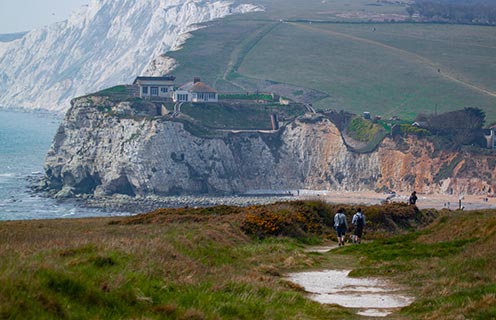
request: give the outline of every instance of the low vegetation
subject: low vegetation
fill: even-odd
[[[358,116],[354,116],[348,124],[344,130],[344,134],[348,137],[347,142],[348,146],[352,148],[355,152],[359,152],[366,153],[374,151],[383,140],[388,133],[389,127],[387,129],[381,125],[375,122],[370,120],[364,119]],[[358,143],[350,144],[352,142],[349,138],[350,138]]]
[[[335,306],[322,306],[305,298],[303,293],[281,279],[282,272],[287,269],[315,266],[325,259],[304,254],[302,242],[288,237],[273,237],[263,240],[254,239],[239,230],[242,217],[237,214],[237,208],[218,207],[210,209],[190,209],[157,211],[148,215],[127,218],[10,222],[0,223],[0,319],[133,319],[137,318],[164,319],[327,319],[336,316],[346,320],[353,313]]]
[[[230,130],[234,129],[241,130],[268,130],[272,129],[271,120],[271,115],[276,114],[279,120],[284,121],[292,120],[305,112],[304,106],[300,104],[280,105],[277,103],[257,103],[253,101],[246,102],[222,101],[218,103],[183,104],[180,111],[205,127],[212,129],[221,129]]]
[[[496,262],[494,258],[496,245],[496,211],[487,211],[460,212],[442,211],[441,217],[424,230],[373,242],[357,247],[347,247],[336,251],[336,255],[353,255],[361,258],[360,264],[353,272],[354,276],[387,276],[411,288],[418,298],[411,306],[404,308],[401,312],[406,318],[419,319],[496,319]]]
[[[174,72],[180,81],[189,79],[192,74],[201,74],[204,79],[222,92],[264,91],[285,94],[274,89],[275,85],[311,90],[324,94],[310,101],[315,108],[325,110],[344,110],[358,114],[367,111],[388,118],[394,116],[413,121],[419,112],[431,113],[436,109],[440,112],[452,111],[468,106],[477,106],[485,111],[490,121],[496,120],[494,74],[496,73],[494,59],[496,55],[494,30],[485,26],[417,23],[386,23],[372,22],[368,20],[382,14],[389,22],[388,14],[406,14],[405,6],[392,1],[373,2],[360,0],[313,2],[300,0],[282,1],[256,0],[267,9],[263,12],[249,14],[254,19],[248,19],[244,16],[235,16],[213,23],[209,23],[209,27],[194,31],[181,50],[170,53],[180,66]]]
[[[107,97],[112,101],[117,102],[129,100],[134,98],[134,96],[133,87],[129,85],[119,85],[117,86],[111,87],[92,94],[92,95],[97,96]]]
[[[274,96],[269,94],[246,93],[245,93],[227,93],[223,94],[219,94],[219,100],[249,100],[268,101],[273,102],[274,100]]]
[[[221,206],[206,208],[161,209],[147,214],[120,218],[1,222],[0,230],[0,319],[133,319],[137,318],[158,319],[360,319],[353,311],[333,305],[323,305],[310,301],[302,290],[281,278],[286,272],[337,267],[354,269],[353,276],[385,276],[409,288],[417,301],[394,315],[395,319],[452,319],[464,317],[472,319],[493,319],[496,315],[496,266],[493,258],[496,239],[496,211],[456,212],[419,211],[415,206],[400,204],[361,207],[367,216],[366,243],[356,246],[348,245],[326,254],[309,253],[303,250],[309,244],[324,244],[334,237],[332,218],[338,206],[316,201],[295,201],[262,206],[240,207]],[[344,206],[349,221],[357,206]]]
[[[479,24],[496,25],[496,6],[492,0],[473,0],[469,1],[465,0],[416,0],[406,9],[410,16],[417,14],[421,17],[430,21],[434,21],[456,23],[466,23]]]

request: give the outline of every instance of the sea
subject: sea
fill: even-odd
[[[112,216],[127,214],[119,212],[108,212],[92,208],[85,208],[77,201],[61,201],[46,197],[32,191],[31,187],[39,182],[44,173],[44,164],[45,156],[50,147],[53,138],[63,118],[60,114],[39,111],[29,112],[0,109],[0,221],[11,220],[22,220],[68,218]]]
[[[288,200],[291,193],[287,190],[258,190],[240,197],[213,197],[191,196],[163,197],[160,201],[156,199],[150,202],[143,201],[130,204],[125,202],[124,206],[100,205],[96,208],[80,200],[59,200],[48,197],[42,193],[33,191],[33,187],[38,186],[40,180],[44,175],[44,165],[45,157],[51,145],[54,136],[64,117],[60,114],[38,111],[24,111],[0,108],[0,221],[95,217],[126,216],[144,211],[150,211],[158,207],[209,206],[222,204],[244,206],[256,204],[263,204]]]

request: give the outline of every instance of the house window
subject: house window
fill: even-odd
[[[142,87],[142,94],[147,95],[148,93],[148,87]]]
[[[166,87],[161,87],[160,89],[161,93],[167,93],[168,92],[168,88]]]
[[[180,101],[188,101],[188,95],[186,94],[177,94],[177,100]]]
[[[158,96],[158,87],[151,87],[151,95],[154,96]]]
[[[215,100],[216,96],[216,94],[214,93],[208,93],[208,99],[211,100]]]

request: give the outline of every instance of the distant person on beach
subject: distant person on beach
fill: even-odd
[[[339,246],[344,246],[345,242],[344,243],[345,238],[345,234],[348,227],[345,214],[344,213],[344,209],[340,208],[334,217],[334,227],[337,233],[338,243]]]
[[[416,195],[416,191],[415,192],[414,190],[409,198],[409,204],[411,205],[415,205],[418,198]]]
[[[360,207],[358,208],[352,219],[352,223],[354,227],[354,235],[353,242],[359,244],[361,243],[361,240],[365,223],[365,217],[362,212]]]

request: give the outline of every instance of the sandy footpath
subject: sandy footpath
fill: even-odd
[[[444,208],[455,210],[459,208],[460,204],[459,202],[461,197],[461,206],[466,210],[496,208],[496,198],[490,197],[467,195],[462,196],[429,194],[421,194],[417,193],[418,198],[417,202],[417,206],[422,209],[429,208],[443,209]],[[297,198],[306,199],[321,199],[332,203],[355,204],[360,204],[369,205],[382,203],[390,194],[371,192],[352,192],[308,191],[301,191]],[[390,200],[393,202],[408,202],[409,193],[398,193],[395,197]]]

